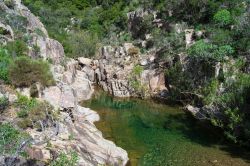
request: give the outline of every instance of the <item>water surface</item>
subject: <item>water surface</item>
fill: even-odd
[[[102,131],[105,138],[114,142],[128,152],[130,160],[129,165],[135,166],[139,165],[144,166],[224,166],[250,166],[250,154],[242,148],[226,143],[224,139],[223,134],[219,129],[214,128],[208,124],[201,123],[185,113],[177,106],[169,106],[151,101],[146,101],[135,99],[118,99],[110,96],[103,92],[97,92],[91,100],[83,103],[83,105],[97,111],[101,117],[100,121],[96,123],[97,128]]]

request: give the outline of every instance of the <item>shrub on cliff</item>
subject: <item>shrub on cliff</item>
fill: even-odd
[[[227,45],[219,46],[211,43],[207,43],[203,40],[199,40],[201,41],[198,41],[193,45],[189,48],[188,52],[191,57],[201,60],[212,61],[222,61],[224,60],[226,56],[230,56],[231,55],[235,52],[233,48],[229,45]]]
[[[13,85],[17,87],[26,87],[30,86],[35,83],[39,82],[44,86],[49,86],[54,84],[54,80],[51,72],[50,71],[49,65],[48,63],[41,60],[34,60],[30,59],[27,57],[18,57],[14,62],[9,68],[9,75],[12,86]]]
[[[12,125],[8,124],[0,124],[0,155],[12,154],[16,154],[15,153],[17,149],[21,144],[22,142],[23,141],[28,138],[28,135],[21,132],[14,128]]]
[[[8,51],[13,57],[22,56],[23,56],[27,55],[28,51],[28,48],[25,42],[21,40],[15,40],[15,41],[7,43],[7,45],[5,47]]]
[[[73,58],[82,57],[91,57],[95,56],[96,51],[97,49],[98,39],[97,35],[88,32],[80,31],[72,34],[71,35],[69,40],[71,48],[71,53],[68,55]]]
[[[15,4],[16,3],[12,0],[4,0],[5,5],[10,8],[12,8],[10,9],[14,8]]]
[[[4,97],[0,97],[0,112],[4,110],[8,107],[9,103],[9,102],[8,98]]]
[[[224,27],[232,23],[232,19],[231,14],[228,10],[224,9],[220,10],[216,13],[215,14],[213,18],[216,24],[217,24],[222,27]]]
[[[53,110],[54,108],[49,103],[45,102],[40,102],[33,98],[29,98],[25,96],[19,95],[18,94],[18,98],[14,106],[19,110],[17,113],[17,115],[19,119],[17,124],[20,128],[25,129],[29,127],[40,129],[44,128],[42,127],[49,125],[50,122],[57,119],[57,112],[54,112]],[[41,126],[42,125],[43,125],[45,126]]]
[[[0,49],[0,79],[4,81],[5,83],[9,82],[8,69],[9,66],[12,62],[13,61],[11,56],[8,54],[7,50],[3,49]]]
[[[75,152],[71,152],[70,154],[60,153],[58,157],[54,161],[50,163],[50,166],[65,166],[63,165],[71,166],[75,166],[77,165],[78,157],[77,153]]]

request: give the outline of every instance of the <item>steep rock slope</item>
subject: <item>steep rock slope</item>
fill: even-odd
[[[79,159],[79,165],[101,165],[105,164],[118,165],[125,165],[128,160],[128,156],[125,150],[118,147],[112,142],[104,139],[100,131],[95,127],[94,122],[100,119],[99,118],[98,114],[91,110],[78,105],[78,101],[86,100],[90,98],[94,90],[88,76],[89,73],[80,68],[78,62],[72,59],[65,60],[63,46],[57,41],[49,38],[46,29],[39,19],[30,12],[28,8],[23,5],[20,0],[11,1],[12,3],[7,5],[1,0],[0,5],[1,14],[0,26],[4,31],[6,33],[1,34],[1,43],[4,44],[7,42],[16,40],[16,36],[27,37],[26,43],[29,47],[28,55],[32,58],[41,58],[52,61],[51,69],[54,75],[56,85],[51,87],[43,88],[36,84],[39,91],[39,100],[44,100],[48,102],[57,109],[61,110],[58,122],[57,122],[55,127],[50,127],[39,132],[34,129],[29,129],[27,130],[33,139],[31,148],[26,149],[31,158],[47,162],[53,159],[53,154],[57,153],[74,151],[78,153]],[[16,100],[15,93],[9,94],[9,92],[3,92],[3,96],[7,96],[12,103]],[[21,93],[30,97],[30,88],[25,88],[17,90]],[[7,122],[14,122],[16,119],[10,118]],[[51,146],[49,150],[46,147],[49,141]],[[74,135],[74,139],[70,140],[70,135]],[[66,65],[61,65],[62,62],[66,62]],[[7,120],[4,117],[3,122]],[[37,54],[37,48],[39,49]]]

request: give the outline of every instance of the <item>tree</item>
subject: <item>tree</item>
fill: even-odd
[[[224,60],[226,56],[230,56],[231,55],[235,52],[233,48],[229,45],[226,45],[220,46],[205,42],[204,40],[199,40],[193,45],[189,48],[188,52],[191,57],[202,60],[211,61],[222,61]]]
[[[232,17],[230,12],[226,9],[221,9],[223,10],[220,10],[216,13],[215,14],[213,18],[216,24],[217,24],[222,27],[224,27],[230,25],[232,22]]]

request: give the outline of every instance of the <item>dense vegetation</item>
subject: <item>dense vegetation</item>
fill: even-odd
[[[62,1],[58,0],[24,0],[24,4],[26,4],[36,15],[40,16],[41,20],[45,24],[50,36],[58,40],[63,44],[66,54],[71,57],[84,56],[94,56],[98,41],[103,39],[112,35],[111,33],[117,33],[127,28],[126,21],[126,11],[125,9],[128,2],[119,0],[120,1],[110,1],[76,0],[73,1],[69,0]]]

